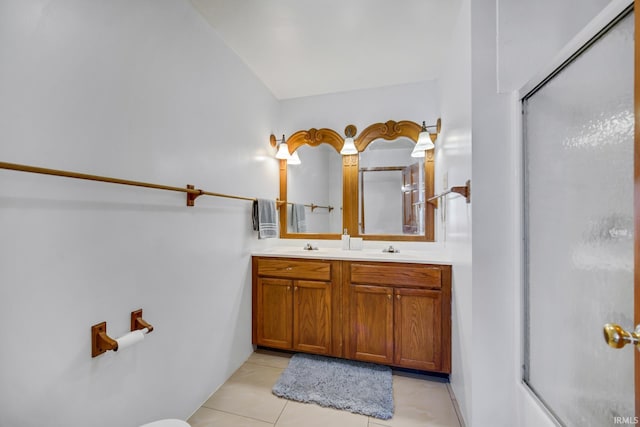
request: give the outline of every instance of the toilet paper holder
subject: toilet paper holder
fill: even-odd
[[[92,351],[92,358],[100,355],[110,350],[117,351],[118,349],[118,341],[108,336],[106,329],[106,322],[101,322],[91,327]],[[153,330],[153,326],[146,322],[142,317],[142,309],[139,309],[131,312],[131,333],[138,330],[147,331],[144,333],[149,333]]]

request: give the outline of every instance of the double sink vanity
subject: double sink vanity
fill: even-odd
[[[435,210],[439,207],[434,192],[435,157],[432,143],[428,149],[425,140],[435,141],[441,126],[439,118],[433,127],[407,120],[373,123],[358,134],[355,125],[348,125],[344,132],[354,146],[344,151],[346,142],[341,133],[329,128],[301,130],[280,141],[279,147],[299,157],[298,163],[280,159],[279,206],[280,239],[323,239],[326,245],[338,244],[350,234],[358,239],[346,248],[363,250],[347,250],[329,247],[312,250],[315,245],[300,243],[291,248],[283,246],[252,253],[253,321],[252,336],[254,345],[270,348],[318,354],[446,374],[451,372],[451,264],[445,253],[429,245],[435,245]],[[401,248],[400,252],[389,247],[389,241]],[[270,143],[276,148],[277,139],[272,134]]]
[[[253,343],[258,346],[318,354],[446,374],[451,373],[451,266],[444,256],[435,254],[429,255],[420,251],[384,252],[380,250],[351,251],[332,248],[313,250],[305,250],[301,248],[281,247],[254,253],[252,258],[253,310]]]

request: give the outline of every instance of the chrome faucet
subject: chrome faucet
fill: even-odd
[[[390,253],[398,253],[401,252],[397,249],[395,249],[391,244],[388,248],[383,249],[383,252]]]
[[[310,244],[312,243],[307,243],[303,249],[304,250],[310,250],[308,251],[314,250],[318,250],[318,247],[314,247]]]

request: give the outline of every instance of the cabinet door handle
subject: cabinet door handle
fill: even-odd
[[[294,291],[297,291],[298,290],[298,286],[295,286],[294,289]]]
[[[392,297],[392,295],[391,294],[387,294],[388,299],[391,299]]]
[[[294,268],[290,267],[286,267],[285,269],[286,271],[290,271]]]
[[[399,293],[397,296],[398,301],[400,298],[401,300],[401,296]]]
[[[290,291],[291,290],[291,286],[287,286],[287,291]]]

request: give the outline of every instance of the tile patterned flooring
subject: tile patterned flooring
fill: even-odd
[[[333,409],[290,401],[272,395],[271,389],[288,363],[290,354],[258,350],[220,387],[188,421],[194,427],[330,427],[461,427],[453,402],[449,386],[443,379],[394,371],[393,383],[395,411],[393,419],[383,420]]]

